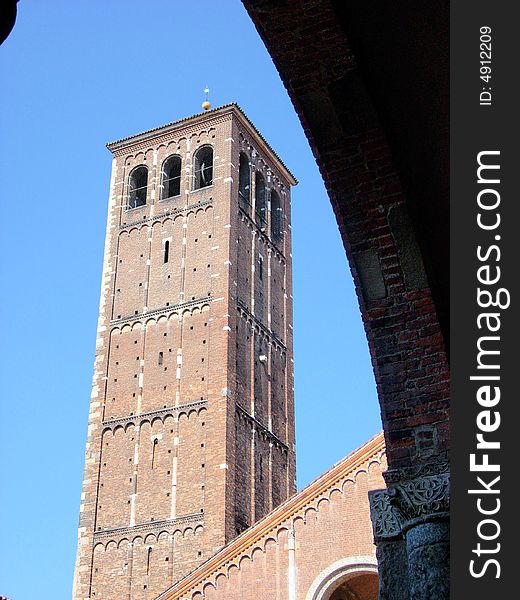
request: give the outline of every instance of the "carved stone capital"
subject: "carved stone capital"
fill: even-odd
[[[374,539],[376,543],[382,541],[393,540],[401,537],[401,525],[398,512],[391,503],[391,498],[388,490],[374,490],[369,492],[369,500]]]
[[[450,499],[450,473],[440,473],[440,474],[417,477],[411,480],[392,485],[388,491],[390,503],[399,512],[399,520],[402,524],[403,529],[407,530],[417,524],[434,520],[448,518]]]
[[[421,523],[448,518],[450,498],[450,476],[448,472],[421,476],[407,481],[391,484],[387,490],[378,490],[369,492],[369,498],[374,537],[375,542],[400,538],[410,528]]]

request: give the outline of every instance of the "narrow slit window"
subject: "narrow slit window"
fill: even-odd
[[[263,280],[263,259],[260,255],[259,260],[259,276],[260,280]]]
[[[169,254],[170,242],[167,240],[164,245],[164,257],[163,259],[164,263],[168,263],[169,259]]]
[[[161,351],[158,356],[158,365],[163,365],[163,352]]]
[[[166,199],[180,195],[181,170],[182,164],[181,158],[177,155],[171,156],[164,162],[162,172],[162,192],[161,199]]]
[[[129,190],[128,207],[129,209],[136,208],[146,205],[148,174],[148,169],[144,166],[139,166],[131,172],[129,180]]]
[[[148,575],[150,574],[151,558],[152,553],[152,549],[153,548],[149,547],[147,553],[147,561],[146,574]]]
[[[158,449],[158,439],[154,439],[152,451],[152,469],[156,468],[157,457]]]

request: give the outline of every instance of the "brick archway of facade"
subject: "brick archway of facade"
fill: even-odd
[[[339,560],[322,571],[315,579],[308,591],[305,600],[327,600],[337,587],[349,579],[358,575],[365,574],[378,574],[376,560],[370,556],[357,556],[355,557],[349,557]]]

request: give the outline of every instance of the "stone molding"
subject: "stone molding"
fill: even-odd
[[[157,535],[165,530],[168,534],[173,534],[176,526],[186,524],[195,523],[199,526],[203,526],[203,513],[191,513],[193,514],[182,515],[172,519],[165,519],[129,526],[99,530],[94,532],[94,545],[101,543],[105,544],[112,541],[118,543],[133,536],[137,536],[142,533],[147,534],[151,533]]]
[[[202,408],[207,408],[207,399],[205,399],[188,403],[148,412],[115,419],[111,419],[103,421],[103,432],[114,429],[119,426],[125,427],[129,424],[140,424],[145,421],[149,421],[157,417],[164,419],[167,416],[180,415],[178,414],[185,412],[187,415],[189,411],[193,410],[197,412]]]
[[[110,325],[115,328],[119,325],[131,322],[139,322],[146,318],[174,312],[184,308],[188,308],[196,306],[200,304],[206,304],[213,301],[215,298],[208,296],[204,296],[202,297],[172,305],[146,311],[141,313],[123,317],[116,319],[110,321]]]
[[[120,232],[122,232],[137,227],[139,227],[145,224],[158,222],[164,219],[171,218],[180,215],[186,214],[192,211],[200,209],[206,206],[213,205],[213,199],[209,197],[209,200],[200,202],[161,213],[146,218],[119,225]],[[158,202],[165,202],[172,199],[165,199]]]
[[[258,430],[268,438],[273,444],[288,453],[288,446],[262,423],[254,417],[243,407],[237,403],[236,406],[237,411],[248,421],[252,424],[254,428],[253,431]]]

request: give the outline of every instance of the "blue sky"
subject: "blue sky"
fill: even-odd
[[[111,159],[104,143],[199,112],[206,83],[214,106],[236,100],[300,181],[293,194],[294,311],[298,486],[303,486],[381,428],[372,369],[353,285],[333,213],[314,159],[293,108],[271,60],[240,1],[96,0],[21,0],[16,28],[0,48],[0,159],[1,193],[0,273],[3,322],[0,343],[2,394],[2,418],[0,422],[0,592],[14,600],[70,599],[95,339]]]

